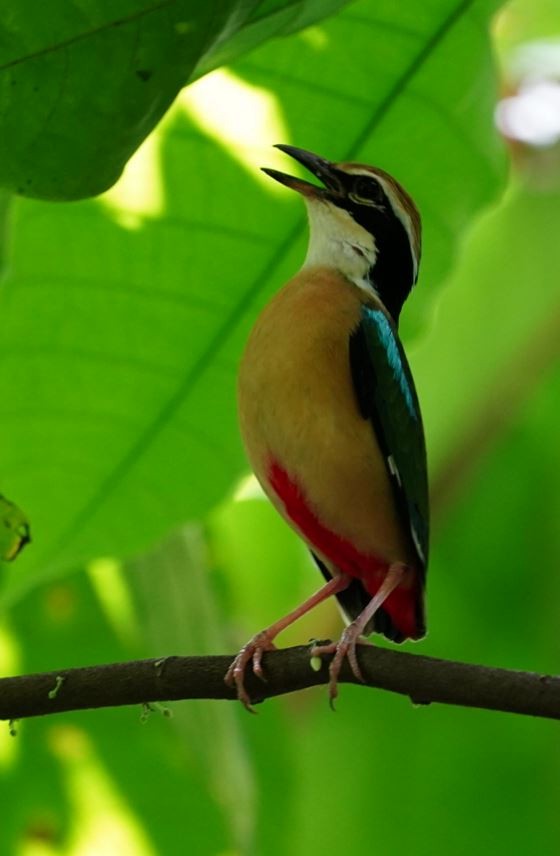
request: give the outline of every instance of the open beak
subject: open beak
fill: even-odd
[[[342,185],[337,176],[337,170],[332,163],[321,157],[305,150],[290,145],[278,144],[275,147],[292,157],[298,162],[304,166],[318,179],[323,183],[325,187],[319,187],[303,179],[285,174],[277,170],[263,167],[262,171],[277,181],[307,197],[326,198],[334,195],[339,196],[343,193]]]

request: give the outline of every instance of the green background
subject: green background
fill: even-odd
[[[423,215],[424,247],[420,281],[403,314],[402,331],[422,402],[429,448],[434,532],[428,591],[429,637],[413,649],[445,658],[553,673],[558,671],[557,614],[560,600],[559,373],[560,151],[509,148],[494,129],[493,110],[516,47],[529,39],[560,38],[560,15],[551,1],[516,0],[498,11],[498,2],[384,2],[214,3],[200,16],[194,3],[85,2],[53,3],[50,19],[26,15],[21,2],[0,13],[0,180],[4,185],[0,302],[0,486],[30,517],[34,541],[15,563],[1,567],[0,672],[15,674],[147,656],[234,651],[252,634],[312,592],[320,581],[303,548],[248,478],[235,415],[235,373],[243,342],[260,306],[296,270],[305,250],[306,232],[301,202],[260,174],[258,166],[288,167],[272,143],[290,142],[334,159],[375,163],[396,174],[417,201]],[[375,852],[386,854],[557,853],[560,762],[556,723],[488,712],[432,706],[418,708],[387,694],[344,685],[335,715],[329,711],[324,688],[266,702],[252,718],[239,705],[211,702],[173,703],[173,717],[129,709],[72,714],[17,724],[18,736],[0,731],[0,853],[34,856],[100,853],[270,856]],[[329,603],[283,634],[285,644],[338,636],[341,619]],[[100,196],[137,145],[146,138],[116,185]],[[135,72],[157,70],[146,82]]]

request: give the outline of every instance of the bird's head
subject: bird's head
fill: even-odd
[[[421,229],[420,216],[412,199],[395,179],[381,169],[356,163],[334,163],[302,149],[287,145],[276,146],[306,167],[325,186],[321,187],[267,167],[263,171],[276,180],[302,194],[307,206],[310,224],[310,239],[306,264],[333,267],[361,288],[377,294],[396,322],[404,302],[417,279],[421,248]]]

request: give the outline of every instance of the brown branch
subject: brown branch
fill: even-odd
[[[234,699],[234,694],[224,683],[223,678],[232,658],[228,656],[210,656],[188,657],[171,656],[158,660],[147,660],[62,670],[55,672],[0,679],[0,719],[10,720],[75,710],[184,699]],[[560,678],[537,674],[454,662],[374,647],[363,647],[358,651],[366,685],[406,695],[416,704],[443,703],[560,719]],[[269,697],[296,691],[328,682],[328,657],[324,658],[319,672],[311,668],[309,648],[301,646],[265,654],[266,684],[260,681],[251,673],[247,675],[247,688],[255,704]],[[346,664],[341,672],[341,682],[357,683]]]

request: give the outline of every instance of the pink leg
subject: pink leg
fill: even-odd
[[[247,664],[252,661],[253,671],[261,680],[265,680],[262,667],[262,656],[264,652],[275,649],[274,640],[279,633],[317,605],[333,595],[345,589],[350,584],[351,578],[342,574],[332,579],[296,609],[267,628],[261,631],[251,638],[236,656],[229,668],[224,679],[228,685],[236,687],[238,698],[250,712],[255,712],[251,705],[250,699],[244,687],[244,674]]]
[[[384,580],[375,595],[355,620],[346,627],[338,643],[313,647],[311,652],[312,656],[335,653],[329,669],[330,674],[329,693],[331,708],[338,694],[338,679],[344,658],[347,657],[353,674],[361,681],[363,681],[356,654],[356,644],[370,644],[364,639],[360,638],[369,621],[391,593],[401,582],[409,570],[407,566],[401,563],[393,563],[389,568]]]

